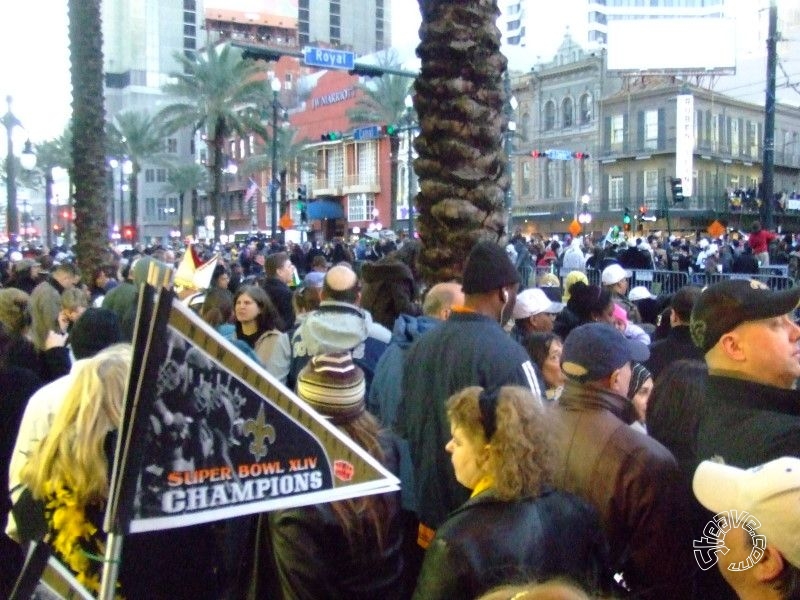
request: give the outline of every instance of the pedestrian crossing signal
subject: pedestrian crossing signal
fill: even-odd
[[[325,133],[320,136],[321,141],[336,141],[341,140],[342,136],[341,132],[337,131],[330,131]]]
[[[397,136],[399,132],[399,128],[394,124],[387,124],[382,127],[383,133],[389,136]]]

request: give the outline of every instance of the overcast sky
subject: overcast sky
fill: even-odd
[[[35,142],[61,135],[70,113],[70,90],[67,15],[67,0],[8,0],[3,3],[3,17],[0,23],[0,108],[5,113],[5,97],[10,94],[14,99],[13,110]],[[548,4],[528,32],[530,57],[533,63],[537,57],[548,61],[556,51],[568,24],[575,39],[580,42],[586,39],[586,0],[559,0]],[[737,34],[738,50],[759,54],[763,53],[764,41],[758,30],[765,30],[766,19],[757,6],[766,6],[767,0],[727,0],[737,11],[743,30]],[[392,33],[394,44],[412,49],[416,46],[420,18],[418,4],[413,0],[393,0]],[[800,81],[800,57],[794,57],[786,63],[794,76]],[[797,0],[779,0],[779,6],[797,6]],[[0,143],[0,156],[5,155],[5,145]],[[536,0],[532,6],[545,5],[542,0]],[[18,136],[24,140],[25,132],[18,132]],[[236,0],[224,0],[230,5]]]

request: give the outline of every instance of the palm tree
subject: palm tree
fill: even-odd
[[[161,129],[155,120],[149,113],[142,111],[128,111],[117,114],[109,129],[113,132],[113,139],[118,142],[123,154],[127,155],[132,165],[132,169],[129,179],[129,223],[133,227],[134,235],[138,235],[138,176],[141,171],[142,163],[160,153],[163,147],[163,141]]]
[[[45,182],[45,225],[46,233],[45,240],[48,248],[51,244],[52,229],[51,225],[53,189],[53,168],[60,167],[71,170],[72,162],[70,151],[72,140],[71,130],[68,126],[61,136],[52,140],[45,141],[37,146],[37,169],[43,175]]]
[[[68,0],[71,71],[71,81],[73,93],[72,112],[72,128],[73,134],[71,148],[72,160],[71,179],[74,185],[74,197],[77,262],[85,280],[89,279],[95,267],[102,263],[107,243],[105,186],[106,182],[104,152],[105,146],[102,37],[101,18],[101,0]]]
[[[414,106],[419,117],[420,133],[414,143],[419,157],[413,163],[421,185],[415,203],[419,210],[418,229],[423,245],[419,260],[423,276],[428,283],[450,280],[460,275],[468,252],[478,239],[500,240],[505,234],[504,195],[509,183],[502,141],[508,120],[503,111],[505,100],[502,83],[507,61],[500,51],[501,34],[495,23],[499,12],[496,0],[465,3],[460,0],[419,0],[422,17],[417,55],[421,58],[421,72],[414,85]]]
[[[363,82],[358,85],[361,94],[355,107],[349,110],[347,116],[353,124],[398,124],[405,118],[406,112],[405,100],[410,91],[411,83],[406,77],[384,74],[383,76]],[[398,171],[397,167],[400,139],[397,135],[390,135],[391,168],[390,183],[390,199],[391,227],[395,228],[398,179]],[[379,67],[399,68],[399,64],[395,53],[382,53],[378,62]]]
[[[260,108],[272,104],[272,93],[265,85],[262,68],[251,60],[242,60],[241,51],[226,44],[209,48],[206,53],[197,53],[192,59],[176,53],[175,57],[180,63],[183,70],[169,74],[175,81],[164,86],[164,91],[180,99],[165,108],[158,115],[169,132],[188,127],[195,131],[205,131],[209,154],[209,163],[211,186],[209,197],[214,220],[214,237],[219,240],[220,214],[220,198],[225,144],[229,137],[235,134],[243,137],[255,133],[267,140],[267,131],[260,121]]]
[[[164,194],[177,194],[179,199],[178,220],[178,229],[181,239],[183,239],[183,231],[185,196],[187,192],[192,192],[193,196],[199,188],[205,188],[207,184],[207,172],[201,165],[194,163],[178,165],[171,166],[168,170],[167,177],[167,185],[163,187]],[[193,205],[192,217],[193,221],[196,216]]]

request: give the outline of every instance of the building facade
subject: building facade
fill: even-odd
[[[599,205],[600,175],[596,155],[599,145],[601,126],[600,108],[602,98],[620,86],[620,82],[606,74],[604,52],[588,53],[567,34],[552,61],[535,65],[530,72],[512,77],[512,92],[519,104],[516,112],[517,134],[512,137],[512,207],[513,225],[530,234],[541,231],[564,231],[589,198],[588,209],[593,211]]]
[[[513,77],[512,91],[519,104],[516,115],[517,129],[512,154],[513,225],[527,233],[563,233],[585,207],[592,216],[592,222],[583,230],[602,235],[613,225],[621,225],[626,208],[642,230],[703,228],[717,218],[736,228],[758,217],[759,184],[762,177],[764,130],[764,107],[746,103],[704,88],[689,86],[673,77],[621,77],[607,72],[604,51],[586,52],[567,35],[553,62],[536,65],[530,72]],[[774,205],[777,222],[796,228],[794,212],[785,201],[800,189],[800,109],[780,104],[776,107],[774,189],[780,196]],[[680,205],[672,202],[671,179],[677,176],[676,147],[679,131],[677,98],[686,93],[693,99],[688,129],[691,181],[686,183],[687,197]]]
[[[592,0],[588,0],[587,18],[589,23],[588,38],[588,48],[598,48],[606,46],[608,42],[608,23],[615,20],[622,20],[674,18],[722,18],[725,13],[725,0]]]
[[[118,113],[129,111],[143,111],[153,115],[163,106],[166,98],[160,89],[168,81],[168,74],[181,68],[174,53],[192,56],[204,43],[203,0],[108,0],[102,4],[106,113],[111,122]],[[138,179],[138,223],[137,240],[147,242],[167,242],[177,232],[179,201],[177,194],[167,193],[167,170],[162,163],[144,160]],[[130,197],[127,180],[128,176],[121,166],[109,167],[109,235],[119,238],[125,224],[130,225]],[[194,161],[194,138],[187,130],[163,140],[163,150],[175,163]],[[109,164],[123,165],[126,157],[108,156]],[[191,230],[193,223],[190,216],[185,215],[184,230]]]

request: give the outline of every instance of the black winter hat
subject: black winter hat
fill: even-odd
[[[122,341],[122,333],[119,319],[116,313],[108,309],[91,307],[86,309],[73,325],[69,335],[69,343],[76,359],[89,358],[106,348]]]
[[[465,294],[484,293],[499,289],[505,286],[521,282],[519,275],[504,249],[496,243],[488,241],[480,241],[472,248],[465,265],[463,274],[462,289]]]

